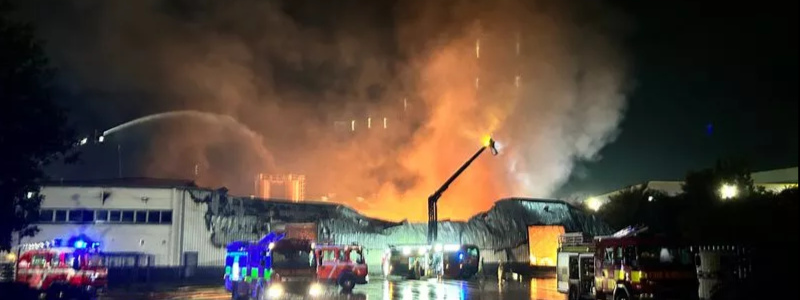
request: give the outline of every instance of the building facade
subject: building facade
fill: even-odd
[[[763,188],[767,191],[774,192],[779,192],[787,188],[798,187],[798,167],[792,167],[781,169],[771,170],[751,173],[751,178],[755,186]],[[622,189],[616,190],[600,195],[587,198],[587,201],[595,202],[595,206],[607,203],[611,197],[629,189],[646,185],[649,190],[654,190],[662,192],[670,196],[674,196],[683,192],[682,187],[684,181],[648,181],[648,182],[627,187]]]
[[[206,208],[193,202],[189,192],[197,187],[189,181],[141,179],[124,179],[120,180],[63,182],[45,185],[40,191],[44,198],[41,207],[38,226],[41,231],[33,237],[24,238],[21,243],[36,242],[57,239],[66,239],[73,236],[84,235],[95,241],[100,241],[102,251],[110,253],[145,255],[151,257],[149,264],[156,266],[181,266],[185,253],[197,253],[199,263],[219,261],[224,252],[214,247],[208,247],[196,240],[209,236],[203,225]]]

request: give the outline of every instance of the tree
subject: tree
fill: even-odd
[[[45,179],[44,166],[56,160],[64,158],[74,158],[73,148],[74,132],[68,128],[65,111],[54,103],[53,71],[39,41],[35,39],[33,27],[29,24],[14,21],[9,18],[11,7],[6,1],[0,0],[0,106],[0,147],[2,154],[0,161],[0,251],[10,249],[15,237],[19,239],[26,236],[33,236],[38,230],[34,224],[38,216],[38,211],[42,198],[39,194],[39,186]]]
[[[629,188],[609,197],[609,201],[598,211],[599,216],[608,222],[611,227],[615,229],[620,229],[632,225],[643,225],[647,226],[653,230],[661,231],[669,227],[663,223],[672,219],[668,217],[661,217],[665,214],[663,210],[669,202],[669,196],[660,191],[649,189],[647,184],[640,184]]]

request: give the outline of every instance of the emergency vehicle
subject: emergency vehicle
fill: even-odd
[[[19,246],[16,265],[15,283],[25,287],[35,299],[44,292],[49,299],[69,298],[90,299],[96,296],[98,291],[104,290],[107,286],[108,269],[104,266],[100,251],[100,243],[91,240],[84,236],[77,236],[64,241],[60,239],[36,243],[24,244]]]
[[[340,245],[325,244],[321,245],[316,245],[314,257],[317,263],[317,279],[324,282],[335,283],[341,286],[343,290],[348,291],[352,290],[356,284],[367,284],[369,280],[368,269],[364,256],[362,247],[356,244],[348,245]]]
[[[257,242],[245,241],[235,241],[229,244],[226,249],[225,268],[225,272],[224,277],[226,290],[231,292],[233,300],[255,298],[256,299],[261,299],[261,295],[271,279],[272,272],[270,255],[270,251],[274,246],[276,241],[284,236],[271,233]]]
[[[637,228],[629,227],[618,232],[611,236],[596,237],[594,241],[595,249],[594,261],[595,265],[595,295],[597,299],[607,299],[610,295],[614,300],[629,299],[646,299],[650,298],[665,299],[698,299],[698,283],[693,256],[689,247],[678,241],[648,233],[646,227]]]
[[[271,233],[258,242],[234,241],[227,248],[225,275],[226,289],[232,293],[232,299],[261,299],[265,297],[269,299],[280,298],[286,293],[307,295],[311,297],[321,296],[324,290],[322,283],[337,283],[346,291],[352,290],[356,284],[366,284],[368,280],[368,271],[361,247],[357,245],[344,246],[340,245],[317,245],[310,240],[285,238],[285,234]]]
[[[428,277],[440,276],[446,278],[468,279],[475,275],[480,268],[480,252],[476,245],[464,245],[452,244],[444,245],[438,244],[433,246],[427,245],[391,245],[386,249],[382,259],[382,269],[384,276],[402,276],[409,279],[417,279]]]
[[[594,270],[595,266],[594,260],[595,248],[592,238],[582,233],[567,233],[560,236],[557,254],[557,290],[561,293],[567,294],[569,300],[584,299],[590,299],[594,297],[593,289],[594,287],[595,274]]]

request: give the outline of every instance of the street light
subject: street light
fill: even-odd
[[[738,194],[738,190],[737,186],[729,184],[723,184],[720,189],[719,192],[722,199],[728,199],[735,198]]]

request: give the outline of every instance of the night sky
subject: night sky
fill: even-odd
[[[680,180],[688,170],[711,166],[719,158],[745,158],[755,171],[798,166],[797,1],[778,1],[769,3],[740,5],[728,2],[680,1],[614,1],[633,18],[635,30],[626,43],[634,63],[635,89],[629,98],[629,107],[618,139],[603,150],[599,161],[587,163],[561,191],[565,193],[576,191],[600,193],[649,180]]]
[[[676,1],[610,1],[628,15],[633,30],[625,41],[626,50],[633,69],[633,84],[627,110],[616,141],[605,147],[597,161],[580,163],[570,181],[558,193],[564,196],[577,192],[601,193],[648,180],[674,180],[682,178],[688,170],[711,166],[718,158],[739,157],[747,159],[755,170],[798,166],[797,78],[797,1],[777,1],[737,5],[732,2]],[[116,112],[99,114],[99,109],[82,104],[106,97],[149,97],[134,92],[109,95],[86,93],[69,97],[84,98],[79,105],[71,106],[71,113],[81,129],[106,128],[147,112],[129,107],[118,107]],[[105,156],[102,164],[115,165],[115,149],[89,149],[86,154]],[[92,171],[97,175],[115,176],[118,169]],[[42,14],[59,14],[53,10]]]

